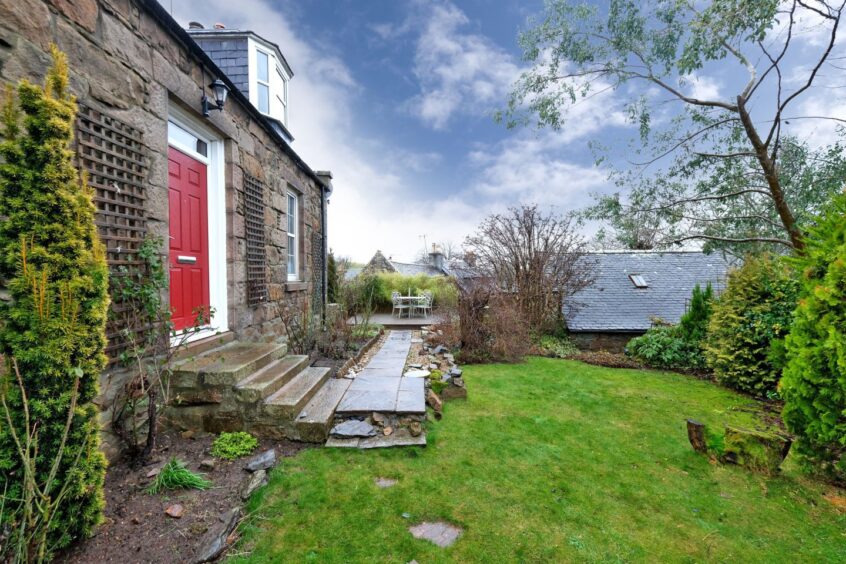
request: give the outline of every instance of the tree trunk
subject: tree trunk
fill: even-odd
[[[737,96],[738,113],[747,135],[753,147],[757,159],[762,169],[776,208],[783,225],[789,236],[792,244],[797,253],[802,254],[804,250],[804,243],[801,232],[796,225],[795,218],[785,198],[778,176],[775,164],[767,152],[767,148],[755,129],[751,117],[745,107],[745,101],[742,96]]]
[[[701,453],[707,453],[708,450],[705,435],[705,424],[688,418],[687,423],[688,438],[695,451]]]

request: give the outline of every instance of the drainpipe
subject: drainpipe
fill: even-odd
[[[327,219],[328,213],[327,207],[329,198],[331,197],[333,190],[332,180],[333,176],[331,171],[316,171],[315,174],[322,182],[321,191],[321,217],[323,268],[322,269],[322,320],[325,326],[326,313],[328,298],[328,225]]]

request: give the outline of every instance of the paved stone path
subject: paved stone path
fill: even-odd
[[[425,395],[424,378],[403,378],[403,371],[411,345],[412,331],[390,331],[385,343],[356,377],[345,393],[336,410],[336,415],[351,415],[373,412],[388,413],[425,414]]]

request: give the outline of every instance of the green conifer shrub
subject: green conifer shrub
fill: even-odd
[[[741,268],[734,270],[729,274],[727,287],[713,306],[705,344],[705,358],[717,381],[725,386],[760,397],[767,397],[775,392],[783,368],[782,341],[789,330],[797,298],[798,286],[794,270],[782,259],[764,255],[760,257],[749,257]]]
[[[793,260],[801,271],[801,292],[792,328],[786,340],[787,363],[780,386],[780,391],[785,401],[783,417],[789,429],[797,435],[796,448],[805,461],[814,463],[830,477],[846,480],[846,193],[837,197],[806,238],[806,250],[804,255]]]
[[[0,303],[0,351],[6,358],[5,398],[12,414],[12,425],[21,437],[26,432],[20,390],[8,382],[10,358],[16,359],[28,399],[30,418],[37,423],[38,445],[35,473],[39,484],[47,479],[66,425],[75,379],[79,377],[78,397],[56,482],[69,485],[68,493],[56,509],[47,538],[51,551],[66,546],[73,540],[89,535],[102,518],[105,459],[99,449],[97,409],[92,402],[98,392],[98,381],[105,364],[105,327],[108,304],[108,273],[104,251],[96,233],[91,191],[73,165],[72,143],[77,102],[68,90],[68,72],[64,54],[53,47],[53,63],[43,88],[22,80],[15,90],[9,87],[2,114],[3,135],[0,149],[0,253],[0,285],[5,285],[9,300]],[[0,425],[0,483],[0,494],[5,487],[5,502],[0,510],[0,523],[19,524],[22,468],[8,425]]]

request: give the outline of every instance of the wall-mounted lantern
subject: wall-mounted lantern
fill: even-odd
[[[225,103],[228,96],[229,90],[228,86],[219,79],[215,79],[209,86],[212,90],[213,96],[214,96],[213,105],[211,100],[205,95],[205,90],[202,99],[202,111],[204,117],[209,117],[211,108],[222,112]]]

